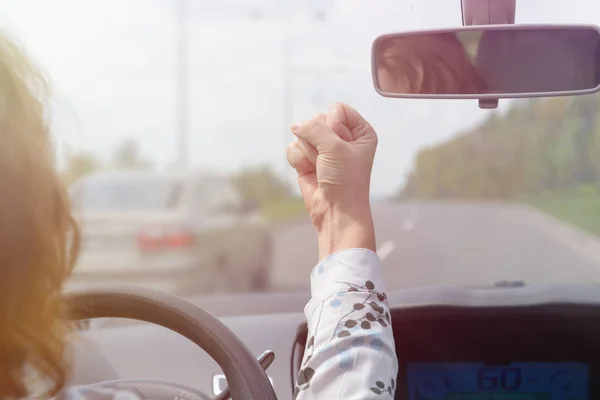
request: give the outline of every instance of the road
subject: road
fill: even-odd
[[[504,280],[522,280],[528,284],[545,283],[600,283],[600,242],[547,217],[523,205],[500,203],[380,203],[373,206],[378,248],[389,288],[423,285],[452,285],[485,286]],[[273,281],[279,290],[308,290],[310,270],[317,261],[317,247],[315,235],[309,223],[302,223],[276,231],[276,251],[273,263]]]
[[[373,207],[379,255],[382,261],[388,289],[425,285],[489,286],[499,281],[521,280],[528,284],[573,284],[600,283],[600,241],[526,206],[515,204],[491,203],[377,203]],[[218,316],[279,312],[300,312],[309,298],[309,275],[318,258],[316,237],[310,222],[299,222],[280,227],[274,231],[275,251],[271,268],[272,280],[277,295],[245,294],[192,297],[193,301]],[[97,326],[117,326],[133,322],[124,320],[112,320],[108,323],[96,320]]]

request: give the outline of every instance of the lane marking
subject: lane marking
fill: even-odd
[[[386,258],[392,253],[395,248],[395,246],[394,242],[388,240],[388,241],[383,242],[378,248],[377,253],[379,257],[382,261]]]
[[[404,231],[409,231],[413,230],[419,217],[419,209],[416,205],[412,205],[409,211],[409,216],[403,221],[401,225],[401,229]]]
[[[413,228],[414,230],[414,221],[409,218],[408,218],[402,222],[401,229],[404,231],[411,231]]]

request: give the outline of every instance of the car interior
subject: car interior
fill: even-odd
[[[399,367],[394,398],[406,400],[583,400],[600,398],[600,309],[600,286],[505,284],[488,290],[444,286],[401,289],[388,292]],[[73,340],[75,359],[73,383],[101,387],[133,388],[148,399],[291,399],[307,339],[307,327],[302,308],[309,297],[298,297],[298,308],[285,313],[236,316],[215,316],[192,302],[170,294],[136,287],[101,287],[70,292],[77,319],[124,318],[151,323],[129,325],[110,329],[80,331]],[[450,29],[384,34],[374,41],[372,49],[372,74],[374,89],[383,97],[411,99],[460,99],[479,102],[480,108],[495,108],[502,99],[585,95],[600,91],[600,28],[588,25],[514,25],[515,0],[462,0],[463,26]],[[485,92],[412,92],[382,79],[381,51],[394,51],[390,41],[410,40],[426,35],[448,34],[470,36],[480,41],[474,62],[487,85]],[[440,54],[436,60],[443,59],[444,48],[436,47]],[[141,376],[145,379],[129,379],[124,376]]]

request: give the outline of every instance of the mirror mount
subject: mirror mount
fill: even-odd
[[[514,24],[515,20],[516,0],[461,0],[462,20],[463,26],[484,25]]]
[[[515,20],[516,0],[461,0],[462,20],[463,26],[486,25],[514,24]],[[479,99],[479,109],[495,109],[498,107],[499,99]]]
[[[479,108],[482,109],[495,109],[497,108],[499,103],[499,99],[495,98],[497,99],[479,99]]]

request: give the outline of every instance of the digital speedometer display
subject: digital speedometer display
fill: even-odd
[[[446,400],[551,400],[550,393],[502,393],[498,394],[472,393],[465,393],[463,394],[449,394],[446,396]]]
[[[498,394],[472,393],[464,393],[462,394],[449,394],[446,396],[446,400],[551,400],[550,393],[502,393]]]
[[[589,400],[589,368],[587,364],[574,362],[564,363],[532,363],[528,362],[497,365],[488,365],[483,363],[461,362],[457,363],[409,363],[407,367],[407,384],[409,393],[408,400]]]

